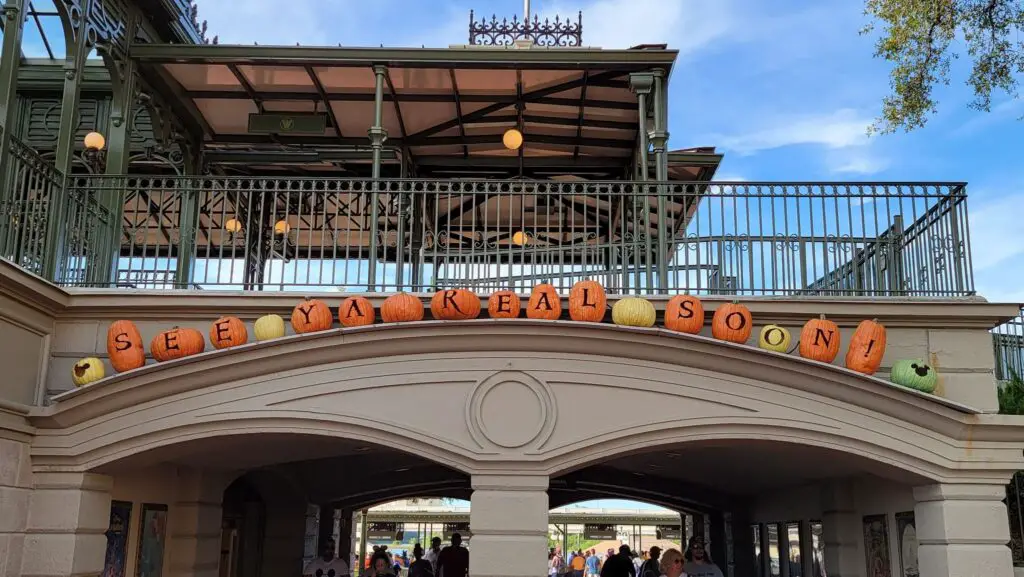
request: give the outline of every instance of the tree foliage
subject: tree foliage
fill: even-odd
[[[891,93],[884,98],[882,113],[872,127],[872,131],[893,132],[901,128],[908,131],[922,127],[936,110],[935,86],[948,84],[951,61],[965,51],[973,63],[967,83],[975,92],[970,107],[990,112],[993,92],[1002,92],[1016,99],[1020,76],[1024,73],[1024,0],[866,0],[865,14],[872,20],[863,33],[871,33],[877,25],[883,28],[875,46],[875,55],[893,64],[890,75]]]
[[[1024,379],[1016,373],[1012,373],[1012,378],[1008,381],[1000,386],[998,393],[999,410],[1000,414],[1020,415],[1024,415]]]

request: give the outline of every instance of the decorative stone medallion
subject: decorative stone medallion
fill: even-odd
[[[501,451],[513,450],[524,451],[539,449],[552,434],[557,414],[554,397],[548,385],[528,374],[520,371],[502,371],[493,374],[478,382],[468,400],[466,410],[467,423],[472,437],[482,448]]]

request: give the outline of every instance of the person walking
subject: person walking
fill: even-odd
[[[690,577],[723,577],[722,571],[708,558],[703,537],[697,536],[693,536],[690,540],[685,556],[686,562],[684,566],[685,573]]]
[[[661,575],[660,562],[661,551],[659,547],[655,546],[652,546],[649,552],[649,558],[641,565],[637,575],[640,577],[658,577]]]
[[[440,577],[467,577],[469,568],[469,551],[462,546],[462,539],[460,533],[453,533],[451,540],[451,545],[443,549],[438,556],[435,574]]]
[[[632,555],[628,545],[624,544],[619,547],[619,552],[606,559],[604,566],[601,571],[600,577],[637,577],[636,572],[636,568],[632,560]]]
[[[433,577],[433,566],[431,562],[424,558],[424,550],[420,544],[416,543],[413,550],[413,561],[409,564],[408,577]]]
[[[596,554],[596,550],[591,549],[586,560],[586,565],[587,577],[598,577],[600,572],[600,560]]]
[[[659,563],[660,577],[688,577],[684,570],[685,559],[683,555],[678,549],[670,548],[664,552]]]

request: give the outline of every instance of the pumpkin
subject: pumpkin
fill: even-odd
[[[938,376],[934,368],[930,366],[920,359],[908,359],[898,361],[893,365],[890,375],[890,380],[895,384],[928,393],[932,393],[936,387]]]
[[[82,359],[75,363],[72,369],[72,381],[76,387],[84,386],[104,378],[105,374],[104,365],[100,359],[92,357]]]
[[[840,345],[840,337],[837,325],[822,314],[818,319],[812,319],[806,322],[800,334],[799,352],[802,357],[827,363],[831,363],[837,356]]]
[[[209,335],[210,341],[216,349],[222,349],[246,344],[248,340],[248,333],[245,323],[236,317],[226,316],[216,320],[211,326]]]
[[[845,361],[846,368],[868,375],[873,375],[880,367],[886,346],[886,331],[884,326],[875,319],[860,322],[851,339]]]
[[[619,300],[612,306],[612,322],[617,325],[621,326],[642,327],[650,327],[654,326],[656,318],[656,312],[652,303],[646,299],[634,297],[627,297]]]
[[[375,322],[376,318],[375,310],[372,303],[366,297],[354,296],[344,300],[339,307],[338,314],[338,319],[341,324],[346,327],[351,327],[371,325]]]
[[[201,353],[205,350],[205,340],[201,332],[195,329],[174,327],[170,330],[162,332],[155,336],[150,345],[150,349],[154,359],[160,362],[173,360]]]
[[[603,322],[607,306],[607,299],[604,287],[595,281],[585,280],[575,283],[570,291],[569,300],[569,313],[572,320],[588,322]]]
[[[142,367],[146,361],[145,349],[140,332],[132,321],[124,320],[118,320],[109,325],[107,336],[107,350],[111,364],[116,372],[123,372]]]
[[[386,298],[381,307],[381,316],[383,321],[388,323],[393,322],[411,322],[424,320],[424,307],[422,301],[418,298],[407,293],[401,292]]]
[[[449,289],[437,293],[432,297],[430,307],[433,318],[441,320],[464,320],[477,318],[481,310],[481,303],[479,298],[474,292],[464,289]]]
[[[705,320],[705,314],[702,302],[699,298],[689,295],[676,295],[670,299],[666,306],[664,321],[665,327],[670,330],[697,335],[703,328]]]
[[[560,318],[562,309],[561,304],[561,300],[554,286],[550,284],[542,283],[534,287],[527,305],[526,316],[531,319],[556,320]]]
[[[726,303],[719,306],[714,313],[712,321],[712,336],[717,339],[743,344],[748,341],[752,332],[753,322],[751,313],[747,307],[738,303],[738,300],[731,303]]]
[[[322,301],[315,299],[308,298],[294,307],[291,317],[291,323],[296,333],[299,334],[322,331],[330,329],[333,322],[333,316],[328,306]]]
[[[516,293],[512,291],[498,291],[489,296],[488,303],[488,314],[490,318],[518,318],[521,312],[521,303],[520,299]]]
[[[786,329],[780,326],[773,324],[763,326],[759,334],[758,344],[759,348],[766,350],[784,353],[788,351],[791,344],[791,333]]]
[[[275,314],[270,314],[258,318],[254,324],[254,331],[257,341],[265,341],[280,338],[285,335],[285,327],[283,318]]]

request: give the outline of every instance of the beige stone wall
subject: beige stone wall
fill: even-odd
[[[174,503],[176,494],[177,468],[171,465],[160,465],[112,475],[113,483],[111,500],[132,502],[126,561],[126,575],[135,575],[138,558],[138,550],[143,504],[160,504],[168,506],[168,521],[170,526],[177,513]],[[163,573],[167,575],[171,562],[171,556],[165,552],[163,563]]]
[[[24,410],[13,405],[0,403],[0,577],[19,577],[21,573],[21,564],[30,507],[32,480],[29,446],[32,431],[24,417]]]
[[[16,288],[0,277],[0,368],[0,399],[25,405],[36,405],[42,398],[43,385],[50,361],[49,354],[52,334],[54,330],[54,304],[43,298],[32,299],[8,289]],[[23,287],[29,296],[44,297],[35,291],[48,291],[47,284],[30,281]]]

